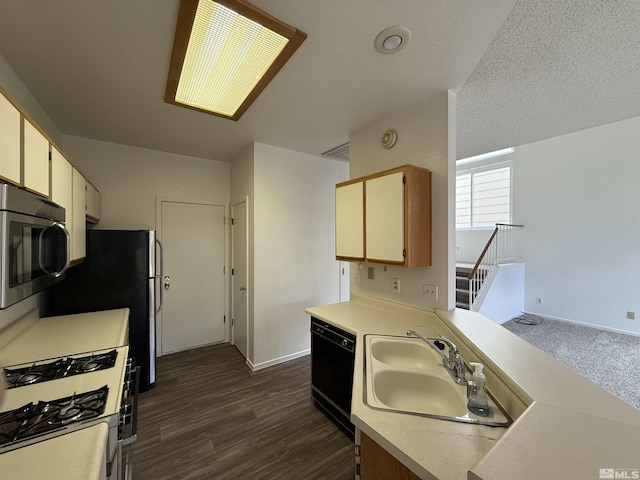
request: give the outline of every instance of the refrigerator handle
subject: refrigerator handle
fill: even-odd
[[[164,273],[163,266],[163,248],[162,244],[159,239],[155,238],[155,242],[158,246],[159,256],[159,270],[154,277],[154,279],[161,279]],[[156,315],[160,312],[163,306],[163,288],[160,288],[159,297],[159,304],[155,311]],[[154,283],[154,289],[155,287],[155,281]]]

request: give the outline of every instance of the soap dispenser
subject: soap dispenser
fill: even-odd
[[[475,369],[472,376],[472,380],[468,380],[467,391],[468,402],[467,405],[468,410],[478,416],[486,417],[490,415],[490,408],[488,404],[488,399],[485,387],[485,376],[483,372],[483,364],[475,362],[469,362],[469,365]]]

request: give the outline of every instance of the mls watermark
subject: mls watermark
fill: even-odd
[[[599,471],[599,479],[640,479],[640,468],[600,468]]]

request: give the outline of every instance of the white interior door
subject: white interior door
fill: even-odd
[[[233,267],[232,284],[232,300],[233,308],[232,335],[233,343],[243,356],[247,359],[248,347],[248,319],[247,315],[248,307],[247,257],[247,201],[233,205],[232,210],[233,223],[232,230],[232,263]]]
[[[161,328],[162,350],[164,354],[224,341],[224,223],[225,209],[224,205],[207,204],[187,201],[166,201],[161,201],[161,226],[160,237],[164,247],[164,276],[161,280],[164,296]]]

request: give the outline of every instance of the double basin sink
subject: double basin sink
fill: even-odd
[[[509,417],[489,394],[490,417],[480,417],[467,410],[467,387],[455,382],[442,364],[442,357],[423,341],[417,338],[382,335],[364,335],[365,374],[364,401],[371,408],[453,421],[503,427],[508,427],[512,423]]]

